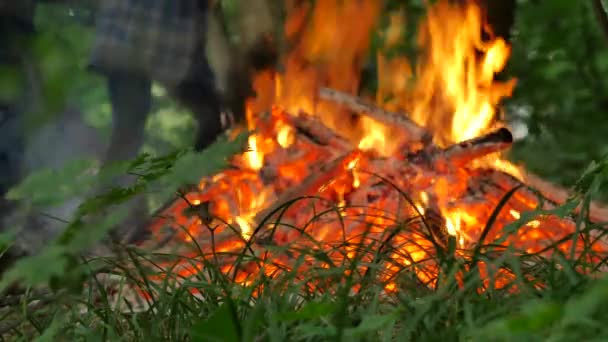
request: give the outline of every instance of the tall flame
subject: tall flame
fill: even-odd
[[[428,8],[427,16],[419,28],[418,43],[424,53],[421,57],[414,73],[407,59],[403,57],[388,58],[380,51],[377,57],[379,84],[376,102],[390,110],[404,107],[415,122],[431,131],[437,144],[443,146],[480,136],[501,125],[496,108],[502,98],[510,96],[516,83],[515,79],[502,83],[495,80],[495,74],[502,71],[510,55],[510,46],[501,38],[492,37],[488,40],[482,40],[482,31],[492,35],[484,25],[481,8],[470,0],[459,4],[446,1],[440,1]],[[385,34],[385,49],[389,49],[404,39],[405,14],[401,11],[391,14],[389,28]],[[497,155],[491,155],[475,161],[473,166],[482,166],[500,169],[521,179],[520,169]],[[457,236],[461,233],[462,213],[447,210],[442,206],[441,210],[445,218],[449,234]],[[448,198],[446,193],[438,200],[444,204]],[[416,75],[413,90],[407,86]],[[386,98],[393,99],[385,103]]]
[[[515,79],[502,83],[494,80],[495,74],[503,69],[510,54],[510,46],[501,38],[493,38],[487,41],[482,40],[483,21],[481,9],[470,1],[465,5],[441,1],[428,8],[426,20],[422,24],[419,31],[418,43],[425,53],[416,68],[416,79],[414,90],[406,95],[398,92],[404,88],[406,78],[412,76],[402,58],[388,62],[384,56],[379,56],[380,84],[390,85],[384,88],[385,96],[392,95],[404,102],[415,121],[433,132],[436,142],[440,145],[445,145],[476,137],[488,132],[498,124],[496,107],[502,98],[510,96],[516,83]],[[392,26],[402,25],[403,17],[398,14],[391,20]],[[399,68],[405,72],[395,73],[394,68]],[[399,36],[400,32],[393,32],[392,36]],[[390,43],[397,39],[387,39]]]

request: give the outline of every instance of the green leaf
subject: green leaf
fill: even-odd
[[[509,320],[507,324],[513,332],[534,331],[538,331],[549,327],[560,319],[562,314],[562,306],[557,303],[548,301],[544,302],[531,304],[525,307],[525,310],[521,316],[517,316]]]
[[[0,235],[0,257],[5,253],[8,248],[13,244],[15,236],[14,232],[1,232]]]
[[[125,188],[115,188],[102,195],[91,198],[82,203],[79,207],[77,213],[77,218],[80,218],[86,215],[98,213],[111,206],[124,203],[133,198],[144,191],[147,186],[144,184],[137,184],[136,186]]]
[[[282,321],[307,320],[311,320],[318,319],[322,317],[327,316],[335,312],[336,308],[336,304],[330,301],[326,301],[324,302],[311,302],[306,304],[299,310],[295,312],[290,312],[281,314],[281,316],[276,318]]]
[[[110,215],[104,215],[101,219],[101,221],[94,221],[85,225],[79,220],[77,220],[68,226],[64,232],[60,236],[57,240],[58,243],[63,245],[66,253],[77,254],[85,251],[99,242],[119,223],[126,217],[128,208],[123,207],[123,208],[114,209]]]
[[[9,286],[15,282],[22,281],[27,286],[36,286],[46,284],[52,277],[59,277],[65,274],[68,263],[68,259],[63,255],[63,249],[56,246],[50,246],[37,255],[32,256],[18,260],[13,267],[4,274],[0,283],[0,292],[4,291]]]
[[[595,182],[605,180],[607,176],[608,164],[608,156],[599,162],[592,161],[580,177],[575,186],[575,190],[580,194],[584,194],[587,193]]]
[[[229,305],[224,304],[206,321],[196,324],[192,330],[192,337],[194,341],[233,342],[239,342],[238,327],[234,320]]]
[[[358,326],[354,328],[349,328],[345,330],[346,336],[351,337],[359,337],[366,334],[378,332],[380,330],[386,327],[395,323],[397,318],[396,314],[379,315],[377,314],[369,314],[371,315],[366,315]]]
[[[253,341],[260,332],[265,330],[264,322],[265,323],[264,319],[267,314],[267,306],[262,304],[258,302],[246,316],[245,321],[243,324],[243,341]]]
[[[311,323],[307,323],[296,326],[296,333],[299,338],[306,340],[319,340],[325,341],[335,339],[337,332],[336,327],[332,326],[321,326],[315,325]]]
[[[564,78],[564,73],[565,73],[576,67],[575,66],[574,63],[568,61],[560,60],[553,60],[544,67],[544,73],[547,79],[553,81],[557,81]]]
[[[11,66],[4,65],[0,65],[0,101],[7,103],[13,101],[14,101],[18,98],[23,86],[23,78],[21,70],[15,67]]]
[[[215,174],[228,166],[228,158],[238,153],[243,153],[246,149],[248,134],[241,134],[231,141],[224,136],[200,153],[192,152],[187,153],[178,160],[177,160],[170,173],[163,177],[163,181],[169,186],[175,188],[179,187],[185,184],[198,184],[200,177]]]
[[[608,277],[604,277],[603,279],[594,283],[594,285],[583,294],[572,299],[565,305],[563,323],[566,324],[574,324],[591,318],[596,312],[605,308],[608,303]]]
[[[89,189],[95,180],[95,175],[91,172],[96,166],[96,161],[89,159],[83,160],[74,160],[67,162],[61,170],[45,169],[31,173],[18,185],[14,187],[7,193],[6,198],[13,200],[25,200],[35,206],[47,206],[59,204],[75,196],[83,194],[83,189]]]
[[[561,304],[546,300],[533,302],[526,305],[521,312],[516,313],[504,316],[493,321],[483,327],[474,327],[475,331],[473,335],[477,336],[483,340],[488,336],[501,337],[508,340],[517,340],[525,336],[535,335],[545,330],[550,328],[559,321],[563,312],[563,308]]]

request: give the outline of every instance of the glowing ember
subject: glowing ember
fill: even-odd
[[[277,134],[277,141],[280,146],[284,148],[286,148],[293,144],[295,137],[294,132],[292,127],[287,125],[283,125],[279,128],[279,132]]]
[[[513,217],[513,218],[518,219],[520,219],[521,216],[519,212],[513,209],[510,209],[509,212]]]
[[[258,170],[262,168],[264,159],[263,158],[263,154],[258,148],[257,138],[255,135],[251,135],[248,140],[249,146],[249,150],[250,150],[247,154],[247,158],[248,166],[253,170]]]
[[[252,226],[248,221],[249,220],[240,216],[235,217],[235,221],[239,226],[241,229],[241,234],[246,240],[250,239],[252,235],[254,230]]]

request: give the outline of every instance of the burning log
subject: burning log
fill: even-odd
[[[510,147],[514,141],[511,132],[506,128],[501,128],[486,135],[468,140],[440,149],[433,146],[428,147],[407,157],[409,162],[421,164],[430,164],[432,168],[438,171],[446,172],[449,167],[460,168],[465,166],[472,161],[490,154],[502,151]]]
[[[568,198],[572,196],[571,192],[554,184],[548,182],[529,172],[525,174],[525,180],[527,184],[541,192],[545,197],[557,203],[564,203]],[[608,222],[608,208],[601,204],[593,200],[590,204],[590,210],[589,215],[591,220],[595,222]]]
[[[389,127],[397,126],[402,128],[406,136],[403,138],[410,142],[416,142],[421,141],[428,144],[432,139],[432,135],[426,130],[409,119],[406,114],[388,112],[382,109],[367,103],[358,98],[348,94],[340,92],[336,90],[323,87],[320,91],[320,98],[345,106],[353,111],[371,118]]]
[[[443,159],[444,165],[448,163],[456,167],[463,167],[474,160],[490,154],[502,151],[510,147],[513,142],[513,137],[510,131],[506,128],[501,128],[486,135],[461,142],[448,147],[439,155],[444,158],[436,158],[436,165],[439,167],[440,159]]]
[[[310,138],[317,143],[334,148],[342,152],[350,150],[353,148],[352,144],[342,137],[338,135],[332,130],[327,127],[314,117],[308,114],[301,113],[300,115],[293,115],[286,112],[287,121],[295,127],[299,133],[301,133]]]
[[[492,176],[492,181],[506,190],[519,185],[524,185],[526,190],[529,194],[531,198],[536,199],[538,196],[530,189],[534,189],[537,193],[541,195],[545,201],[544,209],[552,209],[561,204],[565,203],[572,195],[572,193],[562,188],[543,180],[537,176],[526,172],[524,177],[525,183],[503,172],[497,171],[493,171]],[[599,223],[608,222],[608,209],[597,202],[593,201],[590,204],[589,218],[594,222]],[[579,213],[580,206],[574,211]]]

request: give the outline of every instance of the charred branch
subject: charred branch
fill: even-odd
[[[353,148],[351,143],[342,137],[336,134],[335,132],[324,125],[319,120],[312,116],[301,112],[298,116],[287,114],[287,120],[295,127],[298,132],[303,134],[322,145],[329,146],[337,149],[343,151],[351,150]]]
[[[542,193],[544,197],[545,197],[556,203],[563,203],[572,197],[573,193],[564,188],[551,183],[531,173],[526,173],[525,180],[528,185]],[[589,216],[592,221],[600,223],[608,222],[608,208],[593,200],[590,204]]]
[[[542,179],[534,174],[526,173],[523,181],[516,178],[506,173],[496,170],[486,170],[486,175],[484,178],[491,183],[499,187],[504,191],[508,191],[518,186],[523,186],[518,192],[527,198],[529,202],[538,203],[539,194],[543,201],[543,209],[549,210],[565,203],[573,196],[572,192]],[[590,220],[597,223],[603,223],[608,222],[608,210],[605,206],[593,200],[590,204],[589,217]],[[579,213],[580,207],[575,209],[575,213]]]
[[[448,148],[441,149],[431,146],[407,157],[408,161],[419,164],[428,164],[437,171],[445,172],[450,167],[460,168],[465,166],[474,160],[490,154],[502,151],[510,147],[514,141],[511,132],[506,128],[501,128],[486,135],[461,142],[447,147]]]
[[[390,127],[400,127],[405,135],[405,140],[412,142],[416,142],[420,141],[429,142],[433,139],[428,131],[411,120],[406,114],[389,112],[365,102],[359,98],[333,89],[326,88],[322,88],[319,93],[321,99],[332,102],[344,106],[357,113],[371,118]]]
[[[441,167],[448,164],[457,167],[464,167],[472,161],[490,154],[502,151],[510,147],[514,141],[511,132],[506,128],[501,128],[496,131],[480,137],[464,141],[446,148],[435,160],[436,167]]]

